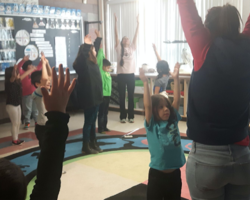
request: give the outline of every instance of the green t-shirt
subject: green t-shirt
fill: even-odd
[[[112,78],[109,72],[105,72],[103,69],[103,59],[105,59],[104,53],[102,48],[100,48],[98,52],[97,61],[98,66],[99,66],[102,79],[103,89],[103,96],[111,96],[112,84]]]

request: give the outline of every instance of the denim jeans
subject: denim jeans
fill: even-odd
[[[36,123],[37,121],[38,111],[35,103],[32,97],[32,95],[26,95],[28,96],[23,96],[22,99],[22,106],[23,114],[25,118],[25,123],[30,123],[31,115]]]
[[[186,175],[191,197],[194,200],[208,200],[250,200],[250,152],[249,147],[234,145],[219,146],[205,145],[199,143],[193,142],[191,151],[188,158],[187,163]]]
[[[96,137],[96,123],[97,115],[99,108],[99,106],[95,106],[91,108],[89,108],[84,110],[84,114],[85,120],[83,128],[83,143],[87,143],[91,141],[94,141]]]

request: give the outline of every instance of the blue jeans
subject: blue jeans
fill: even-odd
[[[97,115],[99,108],[99,106],[95,106],[91,108],[89,108],[84,110],[84,114],[85,120],[83,128],[83,143],[87,143],[96,139],[96,123]]]
[[[205,145],[199,143],[193,142],[191,151],[188,158],[187,163],[186,175],[191,197],[194,200],[208,200],[250,200],[250,152],[249,147],[234,145],[219,146]]]
[[[25,123],[30,123],[31,114],[35,122],[37,122],[38,111],[35,103],[32,97],[32,95],[26,95],[28,96],[23,96],[22,99],[22,104],[23,104],[22,106],[23,114],[25,118]]]

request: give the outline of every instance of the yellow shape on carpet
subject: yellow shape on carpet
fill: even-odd
[[[148,179],[148,172],[149,168],[150,156],[149,152],[144,150],[140,151],[141,150],[132,150],[134,151],[127,150],[129,151],[118,152],[120,151],[110,153],[108,154],[102,153],[104,154],[99,154],[96,156],[91,157],[76,161],[79,163],[98,169],[111,173],[115,174],[128,179],[136,181],[140,184]]]

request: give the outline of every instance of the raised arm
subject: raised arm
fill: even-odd
[[[52,78],[52,70],[48,60],[45,58],[46,64],[47,74],[49,78]]]
[[[49,79],[49,77],[47,71],[47,65],[46,58],[44,57],[41,58],[42,66],[42,72],[41,81],[41,85],[45,87],[48,79]]]
[[[159,54],[158,53],[157,49],[154,43],[153,45],[153,49],[157,58],[158,61],[161,61],[162,60]]]
[[[32,67],[32,68],[26,71],[24,71],[24,73],[20,76],[20,80],[22,80],[33,72],[37,70],[37,68],[33,66]]]
[[[29,60],[29,55],[25,56],[24,56],[22,60],[18,63],[17,68],[17,69],[19,72],[20,74],[23,70],[22,69],[23,64],[27,61]]]
[[[198,14],[194,0],[177,0],[177,2],[179,6],[179,10],[181,18],[182,27],[185,34],[186,39],[191,49],[195,64],[194,65],[194,70],[196,71],[200,69],[204,63],[207,52],[209,50],[212,39],[210,32],[204,25],[202,22],[202,20]]]
[[[17,78],[17,65],[15,65],[13,69],[11,79],[10,77],[10,82],[13,83]]]
[[[137,26],[135,34],[133,40],[133,44],[136,49],[137,47],[137,41],[139,29],[139,14],[137,17]]]
[[[250,14],[249,16],[245,26],[244,30],[242,34],[246,35],[246,36],[250,37]]]
[[[179,74],[180,64],[178,63],[176,63],[174,70],[174,72],[170,72],[171,75],[174,79],[174,100],[172,104],[172,105],[177,111],[179,110],[180,102],[180,87]]]
[[[140,78],[143,82],[144,86],[144,95],[143,97],[144,101],[145,113],[147,124],[149,124],[152,116],[152,105],[150,93],[149,91],[148,80],[143,69],[141,67],[140,70]]]
[[[61,65],[59,68],[59,80],[57,77],[55,69],[53,67],[53,77],[51,93],[49,94],[46,89],[42,89],[45,107],[48,112],[46,114],[48,120],[45,126],[46,130],[43,134],[44,134],[44,144],[41,149],[41,151],[38,162],[37,173],[37,177],[35,185],[29,200],[57,200],[60,189],[61,182],[60,180],[62,172],[62,165],[64,156],[66,141],[68,134],[68,126],[69,116],[66,112],[66,108],[70,94],[74,88],[75,84],[75,78],[71,84],[70,83],[69,69],[66,70],[66,76],[64,79],[64,73]]]
[[[96,56],[97,56],[101,45],[102,39],[99,31],[97,30],[95,30],[95,33],[97,37],[94,43],[95,48],[96,52]]]
[[[118,20],[116,14],[114,14],[115,20],[115,46],[116,48],[119,44],[120,43],[118,35],[118,31],[117,24]]]
[[[87,65],[86,60],[87,60],[89,56],[89,52],[92,44],[91,36],[90,35],[86,35],[84,39],[84,41],[85,43],[81,45],[79,49],[78,54],[73,64],[73,67],[78,74],[82,72],[83,72],[84,68],[86,68]]]

